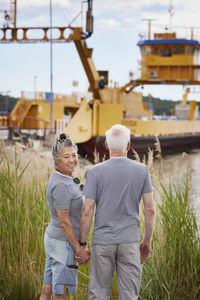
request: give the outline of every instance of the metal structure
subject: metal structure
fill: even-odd
[[[154,84],[163,85],[181,85],[185,86],[192,85],[200,85],[200,45],[199,41],[193,39],[193,31],[191,31],[191,39],[181,38],[177,38],[176,33],[155,33],[153,39],[142,40],[137,43],[140,48],[142,58],[141,59],[141,78],[134,80],[132,80],[122,88],[124,91],[129,92],[137,86],[146,84],[150,85]]]
[[[173,148],[175,144],[184,145],[188,145],[188,143],[199,144],[200,134],[200,121],[195,119],[196,103],[194,100],[189,107],[189,118],[182,120],[162,120],[156,121],[151,119],[153,111],[143,104],[142,94],[133,91],[135,86],[147,84],[161,84],[200,85],[200,79],[199,75],[200,65],[196,60],[199,54],[200,45],[198,41],[191,39],[181,39],[177,38],[175,33],[156,33],[151,40],[151,33],[149,28],[149,39],[139,41],[138,45],[140,48],[142,57],[141,64],[141,77],[131,81],[122,87],[115,85],[111,87],[108,84],[108,71],[97,71],[92,58],[93,48],[88,48],[85,40],[93,33],[92,1],[88,0],[88,4],[86,28],[86,32],[80,27],[74,27],[70,26],[62,27],[16,27],[16,17],[13,27],[0,28],[3,33],[0,39],[0,43],[10,43],[15,42],[20,43],[43,42],[74,42],[90,84],[89,90],[93,93],[93,98],[89,103],[83,98],[80,103],[74,97],[54,96],[52,120],[53,119],[54,128],[60,119],[70,115],[70,118],[62,130],[68,133],[73,140],[84,148],[93,153],[94,147],[98,147],[105,138],[105,132],[114,124],[124,124],[130,129],[135,141],[139,143],[139,151],[152,144],[154,135],[158,135],[161,140],[163,147]],[[17,127],[24,130],[34,129],[39,130],[49,128],[49,105],[45,101],[45,94],[35,92],[36,98],[34,95],[31,97],[23,93],[15,108],[7,119],[4,118],[0,119],[0,126],[2,121],[10,126]],[[38,30],[42,31],[43,35],[37,38],[29,38],[28,32]],[[50,30],[57,30],[60,34],[56,37],[49,38],[48,34]],[[186,93],[182,106],[185,104],[187,96]],[[37,119],[38,123],[35,124],[33,118]],[[136,144],[134,149],[138,150]],[[16,10],[16,0],[15,1],[14,0]],[[101,152],[101,145],[99,149]]]
[[[0,28],[0,43],[33,43],[40,42],[61,43],[74,42],[80,57],[89,81],[91,89],[93,93],[95,98],[101,99],[102,97],[98,87],[101,86],[101,79],[97,71],[91,58],[92,54],[92,49],[88,48],[85,40],[91,36],[93,32],[92,0],[87,0],[88,8],[86,14],[86,32],[80,27],[67,26],[63,27],[52,26],[52,24],[48,27],[17,27],[17,0],[13,0],[14,10],[14,20],[12,28],[8,23],[6,27]],[[11,16],[6,11],[6,15],[9,20],[11,20]],[[37,37],[30,37],[31,31],[34,36],[40,35]],[[57,37],[53,37],[53,33],[57,35]]]

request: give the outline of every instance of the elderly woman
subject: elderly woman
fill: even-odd
[[[84,202],[84,198],[81,193],[77,178],[74,179],[72,175],[78,163],[77,152],[77,147],[65,134],[61,134],[59,138],[53,146],[52,149],[52,153],[55,164],[55,170],[49,180],[46,193],[50,214],[51,220],[46,230],[44,240],[46,255],[46,261],[44,275],[44,282],[42,289],[40,300],[50,300],[53,293],[55,300],[59,300],[66,299],[67,291],[71,294],[75,293],[77,282],[77,262],[75,258],[79,259],[79,263],[86,263],[89,259],[89,253],[86,247],[78,242],[82,209]]]

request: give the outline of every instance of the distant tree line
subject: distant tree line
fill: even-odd
[[[143,97],[143,102],[146,103],[150,102],[148,101],[150,100],[153,106],[154,114],[157,115],[165,115],[169,116],[173,114],[175,109],[175,106],[180,103],[180,101],[164,100],[157,98],[151,97],[151,100],[148,95]],[[200,110],[200,102],[197,102],[197,104],[199,107],[199,112]]]
[[[170,115],[174,113],[175,107],[176,104],[180,103],[180,101],[164,100],[157,98],[151,97],[151,100],[148,96],[144,96],[143,98],[143,102],[146,103],[148,103],[150,99],[153,106],[154,114],[157,115]],[[12,97],[8,96],[10,95],[4,95],[0,94],[0,112],[1,116],[3,114],[10,113],[19,99],[20,98]],[[200,102],[196,102],[199,107],[199,112],[200,110]]]
[[[0,94],[0,114],[3,115],[3,114],[10,113],[14,107],[17,102],[19,98],[11,97],[7,95],[4,95]]]

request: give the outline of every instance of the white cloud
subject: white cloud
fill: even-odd
[[[110,75],[110,79],[120,82],[128,80],[128,76],[129,70],[137,70],[137,60],[140,59],[139,51],[136,45],[139,33],[143,32],[147,35],[148,28],[147,22],[141,20],[152,18],[157,20],[152,23],[152,32],[159,32],[164,30],[165,26],[169,24],[169,16],[168,9],[170,0],[93,0],[94,30],[94,35],[87,42],[94,50],[93,56],[95,64],[100,69],[104,68],[109,69]],[[28,86],[33,86],[33,81],[34,75],[37,75],[38,81],[38,87],[42,90],[49,86],[49,60],[48,62],[49,49],[48,45],[37,44],[33,47],[30,45],[21,45],[15,44],[1,45],[1,73],[0,71],[2,89],[11,89],[13,93],[15,90],[28,89]],[[87,88],[88,83],[77,53],[73,44],[55,45],[54,58],[55,67],[54,74],[55,90],[62,92],[70,91],[72,79],[75,79],[80,82],[84,82],[84,88]],[[17,0],[17,26],[49,26],[49,6],[50,0]],[[173,4],[175,8],[175,13],[172,19],[172,28],[176,29],[182,27],[182,30],[189,33],[189,29],[183,27],[194,26],[200,26],[199,11],[198,12],[199,0],[173,0]],[[52,0],[53,10],[53,26],[63,26],[68,25],[71,20],[81,11],[81,0]],[[7,64],[3,67],[4,58],[9,56],[9,60],[16,55],[17,50],[21,61],[20,65],[17,65],[17,60],[13,58],[10,68]],[[10,3],[14,0],[0,0],[0,10],[9,8]],[[23,58],[29,55],[38,63],[36,64],[24,63]],[[82,19],[80,15],[72,25],[79,26],[82,24]],[[0,11],[0,27],[4,20]],[[87,8],[87,3],[84,3],[84,13]],[[155,94],[158,93],[160,89],[155,89]],[[83,23],[85,19],[85,15],[83,15]]]
[[[168,10],[169,4],[169,0],[141,0],[137,1],[129,0],[124,1],[120,0],[93,0],[93,13],[96,18],[95,21],[99,24],[107,19],[106,24],[117,28],[119,24],[126,26],[130,24],[143,27],[141,19],[146,18],[156,18],[158,19],[154,26],[161,26],[163,27],[169,23],[169,15]],[[49,23],[49,8],[50,0],[17,0],[17,21],[21,27],[21,25],[28,26],[35,25],[39,26],[39,22],[42,25]],[[197,8],[199,5],[199,0],[174,0],[173,5],[175,9],[175,13],[172,19],[172,25],[176,27],[184,22],[184,26],[198,26],[199,22],[199,13]],[[63,25],[71,21],[81,10],[81,0],[52,0],[53,10],[53,21]],[[0,9],[6,9],[10,7],[11,1],[5,0],[0,0]],[[150,9],[157,6],[160,7],[165,7],[167,11],[157,12]],[[87,3],[84,3],[84,11],[87,7]],[[81,23],[81,18],[79,17],[77,22]],[[0,20],[2,21],[2,14],[1,12]]]
[[[99,23],[100,23],[100,26],[104,28],[109,28],[107,27],[112,28],[116,27],[114,28],[120,27],[122,23],[118,21],[113,18],[105,19],[102,18]]]

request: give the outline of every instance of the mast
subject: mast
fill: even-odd
[[[154,18],[150,19],[142,19],[142,21],[148,21],[148,40],[152,39],[151,38],[151,22],[156,20],[158,19],[152,19]]]
[[[17,0],[13,0],[15,1],[11,3],[14,5],[14,18],[13,22],[14,28],[16,28],[16,24],[17,18],[16,20],[17,16]]]
[[[174,14],[174,6],[172,4],[172,0],[170,0],[170,5],[168,10],[169,12],[169,32],[171,32],[172,28],[172,17]]]
[[[52,33],[52,0],[50,0],[50,12],[49,10],[50,16],[50,127],[51,133],[53,130],[53,50]]]

